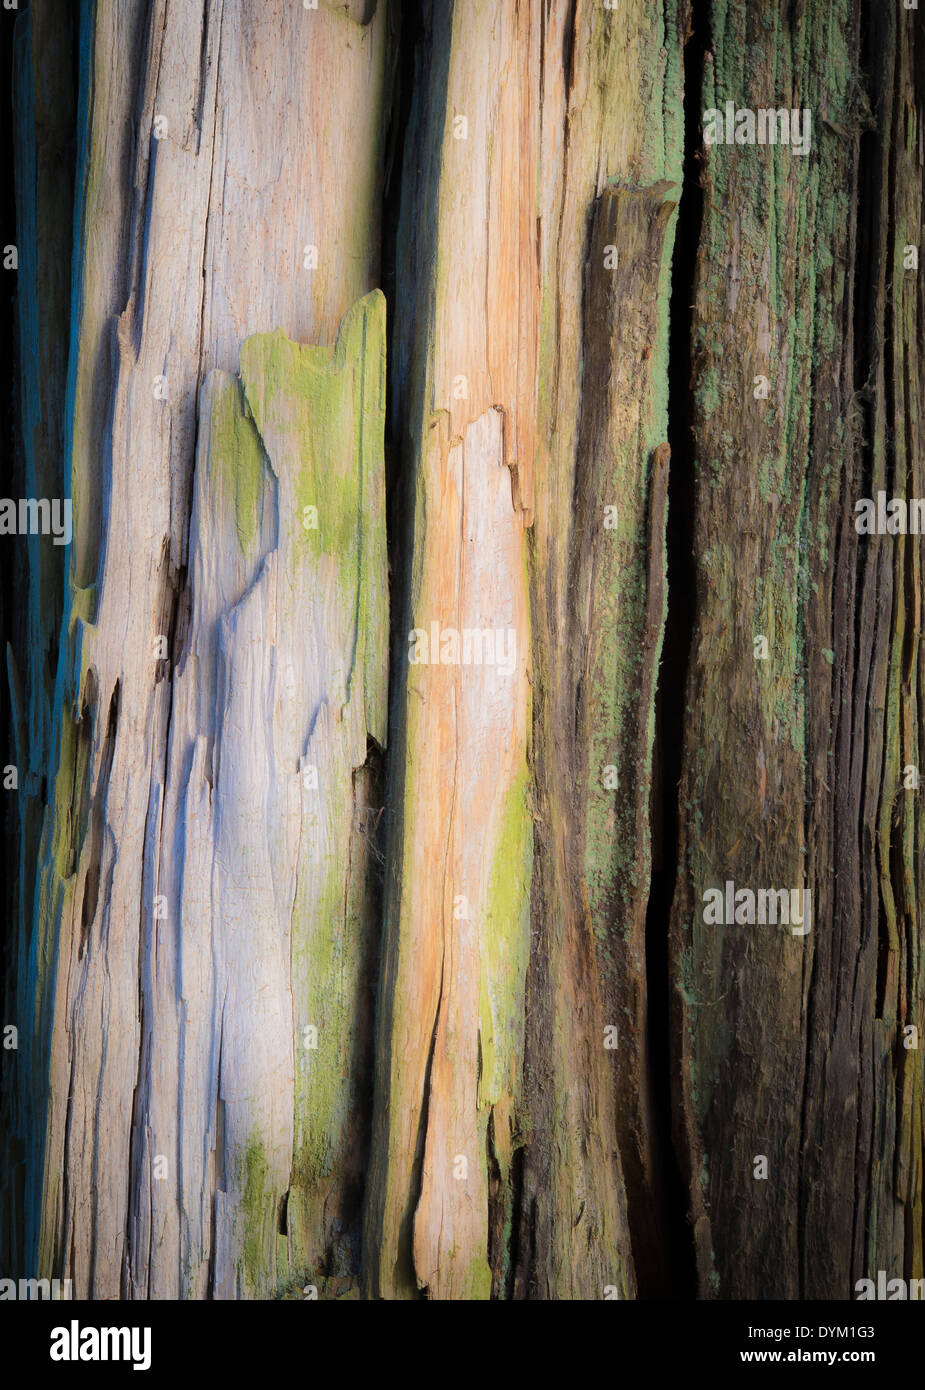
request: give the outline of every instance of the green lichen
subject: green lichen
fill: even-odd
[[[238,1180],[243,1190],[238,1216],[243,1224],[242,1257],[240,1272],[249,1296],[261,1296],[265,1290],[267,1274],[266,1267],[266,1253],[272,1246],[275,1224],[275,1199],[269,1175],[270,1169],[261,1140],[253,1135],[240,1158]]]
[[[385,298],[377,289],[357,302],[344,317],[334,347],[312,347],[295,344],[280,332],[250,336],[241,347],[240,368],[246,402],[278,482],[279,525],[286,562],[296,566],[313,565],[319,586],[333,582],[355,628],[356,639],[351,670],[344,672],[348,698],[353,694],[352,673],[361,671],[370,733],[382,747],[386,743],[385,670],[387,660],[388,612],[384,480],[385,346]]]
[[[215,373],[211,379],[211,407],[209,419],[208,461],[215,474],[218,487],[225,490],[232,506],[238,543],[244,557],[249,560],[254,556],[260,535],[267,470],[261,441],[253,422],[246,413],[243,393],[237,381],[223,373]],[[221,500],[216,498],[214,504],[220,515]]]
[[[528,771],[525,762],[507,791],[496,848],[487,902],[480,916],[480,1025],[481,1071],[478,1090],[480,1107],[496,1104],[504,1092],[514,1090],[522,1051],[524,990],[529,950],[529,909],[533,843],[532,822],[528,802]]]

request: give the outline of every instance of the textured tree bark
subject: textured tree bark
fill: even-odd
[[[411,664],[398,708],[378,1055],[381,1060],[366,1233],[369,1291],[392,1296],[424,1288],[433,1296],[600,1297],[606,1285],[627,1297],[635,1288],[619,1144],[627,1143],[640,1188],[651,1182],[646,1107],[644,951],[651,723],[664,602],[664,476],[651,488],[655,563],[646,563],[649,453],[665,434],[666,274],[666,170],[680,170],[679,106],[669,130],[675,153],[664,154],[662,23],[639,14],[625,22],[597,7],[532,7],[455,7],[452,27],[438,28],[425,6],[429,80],[415,85],[397,251],[397,290],[416,294],[414,325],[396,330],[394,410],[407,435],[411,583],[406,629],[506,627],[516,633],[517,681]],[[604,1026],[630,1003],[641,1037],[616,1076],[629,1103],[618,1123],[613,1059],[604,1049]],[[660,75],[645,121],[635,130],[625,101],[640,63]],[[602,773],[633,749],[616,810]],[[609,928],[622,909],[634,920],[626,939],[611,949]],[[605,507],[620,498],[623,515],[616,538],[604,530]],[[606,190],[618,176],[649,181],[639,190]],[[528,582],[523,526],[536,530]],[[535,614],[531,661],[525,665],[529,602]],[[528,751],[529,679],[537,702]],[[611,849],[618,818],[623,847],[619,862]],[[622,257],[618,291],[608,249]],[[612,388],[632,402],[607,409]],[[540,424],[534,475],[534,412]]]
[[[749,8],[714,3],[709,10],[714,53],[704,75],[703,107],[791,105],[813,111],[812,161],[785,150],[716,145],[705,153],[703,226],[693,321],[694,378],[696,621],[687,694],[678,886],[671,934],[681,1042],[679,1148],[688,1167],[700,1293],[732,1297],[848,1297],[859,1278],[922,1272],[922,1056],[903,1029],[924,1026],[920,949],[921,831],[902,768],[919,764],[919,545],[912,537],[858,537],[854,504],[884,488],[896,497],[921,495],[922,279],[903,268],[903,247],[919,241],[923,186],[920,126],[923,95],[922,34],[917,16],[842,0],[830,6],[803,6],[767,25]],[[812,928],[802,936],[770,926],[705,925],[702,894],[729,881],[738,886],[786,885],[812,892]],[[771,385],[768,399],[754,399],[759,375]],[[760,1155],[768,1160],[768,1181],[754,1177]]]
[[[373,853],[378,753],[385,743],[388,632],[383,462],[385,303],[376,291],[386,21],[286,6],[124,4],[85,7],[70,410],[74,542],[56,704],[56,766],[41,844],[34,936],[22,986],[32,1073],[48,1074],[47,1109],[33,1107],[32,1159],[43,1175],[37,1267],[72,1278],[77,1295],[168,1297],[268,1293],[317,1265],[335,1276],[349,1266],[367,1125],[357,1100],[368,1066],[375,959]],[[357,112],[344,129],[326,125],[332,76]],[[281,148],[295,152],[281,180]],[[301,349],[290,338],[331,345]]]
[[[17,1085],[0,1109],[0,1272],[72,1279],[77,1298],[302,1297],[493,1299],[850,1298],[860,1277],[923,1277],[922,836],[910,768],[920,770],[920,556],[916,536],[858,534],[854,506],[861,497],[922,495],[924,287],[906,252],[922,242],[922,21],[898,5],[646,0],[390,0],[85,0],[76,19],[56,0],[34,0],[15,32],[21,491],[74,499],[70,553],[29,535],[6,562],[9,699],[21,785],[4,833],[19,862],[1,1023],[18,1023]],[[812,149],[703,141],[710,109],[809,110]],[[705,910],[728,886],[812,894],[809,921],[763,925]]]

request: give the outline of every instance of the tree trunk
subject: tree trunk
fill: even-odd
[[[904,270],[904,246],[919,243],[923,196],[923,35],[917,15],[841,2],[806,9],[779,32],[739,8],[713,14],[713,53],[703,78],[703,107],[758,106],[776,89],[814,113],[812,158],[715,145],[705,160],[703,214],[693,318],[695,478],[693,639],[686,697],[678,890],[672,916],[672,957],[681,1048],[677,1109],[679,1149],[691,1192],[699,1291],[741,1298],[844,1298],[861,1278],[922,1271],[923,997],[921,946],[922,831],[905,767],[919,767],[919,544],[901,536],[858,536],[855,503],[883,488],[896,497],[922,495],[922,277]],[[704,925],[703,893],[728,883],[809,889],[813,918],[806,933]],[[754,399],[759,375],[771,384],[768,400]],[[769,1178],[754,1177],[763,1154]]]
[[[0,1273],[65,1278],[89,1298],[447,1298],[847,1298],[866,1276],[923,1277],[922,832],[918,821],[920,554],[913,535],[858,533],[860,498],[924,496],[921,273],[923,44],[919,14],[857,0],[794,3],[422,0],[201,0],[85,0],[76,19],[61,0],[35,0],[15,26],[17,405],[3,417],[22,496],[73,499],[73,544],[18,535],[2,565],[17,787],[6,806],[6,850],[19,866],[7,939],[4,1072]],[[727,108],[810,112],[810,148],[714,137]],[[803,905],[800,919],[750,919],[741,895]]]

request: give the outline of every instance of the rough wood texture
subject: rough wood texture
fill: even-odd
[[[542,299],[536,510],[531,559],[534,665],[535,857],[531,908],[534,934],[529,977],[525,1066],[529,1136],[523,1159],[516,1291],[519,1296],[600,1298],[606,1286],[629,1298],[636,1287],[630,1227],[636,1212],[645,1227],[656,1158],[646,1114],[646,986],[642,937],[648,888],[648,794],[652,731],[652,688],[661,632],[645,635],[649,615],[662,621],[647,578],[661,573],[662,549],[651,572],[644,555],[652,453],[666,439],[668,270],[670,254],[668,181],[681,177],[680,32],[640,3],[610,13],[598,5],[552,6],[545,29],[541,119],[540,252]],[[605,1027],[619,1027],[619,1049],[605,1051]],[[604,529],[608,505],[618,509],[617,530]],[[607,767],[615,768],[620,788],[604,780]],[[616,270],[604,260],[607,246],[618,255]],[[628,1217],[624,1171],[634,1200]]]
[[[525,526],[531,488],[536,367],[535,118],[538,37],[530,7],[454,6],[452,26],[437,26],[441,7],[433,9],[429,75],[416,90],[406,160],[420,167],[403,194],[398,265],[417,310],[396,335],[397,412],[403,426],[411,503],[410,589],[397,645],[400,742],[393,767],[375,1119],[365,1241],[369,1292],[391,1298],[426,1288],[432,1297],[489,1297],[493,1275],[489,1260],[490,1203],[497,1203],[502,1226],[510,1222],[510,1178],[521,1067],[532,837],[527,788],[527,747],[530,727],[529,632]],[[420,662],[401,635],[432,626],[489,636],[495,659],[441,664],[439,649]],[[463,254],[456,241],[462,226],[469,232]]]
[[[19,1087],[0,1109],[0,1273],[72,1277],[77,1296],[140,1298],[354,1297],[400,1299],[850,1298],[861,1277],[923,1277],[923,1018],[921,766],[921,537],[858,534],[854,506],[864,496],[923,496],[925,289],[906,248],[922,248],[924,48],[920,14],[862,0],[619,0],[318,0],[87,0],[81,5],[73,205],[60,158],[74,102],[61,0],[35,0],[17,30],[18,472],[24,492],[72,490],[75,532],[68,559],[31,536],[0,567],[0,585],[28,598],[5,628],[20,792],[3,825],[21,866],[5,950],[17,973],[2,1005],[20,1026]],[[704,895],[734,887],[811,893],[809,929],[711,920]],[[808,110],[811,147],[705,141],[709,110]]]
[[[710,6],[714,53],[705,73],[703,107],[793,105],[812,109],[814,153],[808,160],[783,149],[715,145],[704,156],[705,208],[694,319],[697,613],[686,713],[679,884],[672,931],[682,1045],[680,1146],[688,1166],[700,1293],[732,1297],[849,1297],[861,1277],[922,1275],[922,1051],[905,1048],[903,1025],[923,1026],[919,908],[922,844],[914,791],[903,789],[902,766],[919,763],[919,543],[899,537],[857,537],[854,503],[882,487],[897,495],[922,495],[922,278],[902,271],[902,247],[918,240],[922,201],[922,37],[918,19],[894,6],[866,9],[863,28],[856,0],[780,15],[724,4]],[[738,886],[807,887],[812,893],[813,929],[799,937],[783,926],[705,925],[702,894],[731,880]],[[759,373],[770,380],[769,400],[753,399],[752,381]],[[756,1154],[768,1157],[768,1181],[753,1177]],[[768,660],[754,659],[757,635],[768,637]],[[863,62],[869,62],[870,107],[864,95]]]
[[[410,594],[402,630],[512,626],[517,635],[518,679],[503,686],[478,669],[410,665],[397,710],[377,1095],[366,1235],[368,1290],[391,1297],[425,1288],[431,1296],[601,1296],[606,1284],[630,1295],[634,1282],[618,1142],[630,1134],[649,1160],[645,1121],[616,1117],[612,1058],[604,1049],[606,976],[626,970],[644,1031],[643,929],[647,888],[648,787],[654,681],[662,612],[648,591],[645,553],[648,455],[664,434],[666,315],[657,305],[665,274],[665,198],[661,76],[639,136],[625,100],[640,62],[655,63],[663,29],[637,7],[621,15],[561,4],[536,10],[506,4],[497,12],[460,4],[446,29],[424,8],[428,77],[417,69],[396,264],[398,288],[414,290],[417,313],[395,332],[395,412],[403,430],[410,529]],[[602,789],[603,746],[617,747],[629,732],[634,754],[624,779],[636,805],[628,830],[642,860],[633,873],[635,940],[610,950],[625,906],[614,899],[615,797]],[[534,686],[541,694],[528,750],[526,550],[520,528],[534,524],[534,496],[544,490],[531,568]],[[627,261],[615,292],[602,234],[587,246],[587,222],[603,194],[601,225]],[[526,1074],[521,1068],[529,912],[533,926]],[[614,388],[632,402],[600,421],[594,402]],[[604,530],[604,506],[621,500],[623,546]],[[539,362],[541,442],[533,470],[533,390]],[[636,691],[636,648],[652,620],[645,675]],[[608,180],[650,180],[649,191],[604,192]],[[626,1063],[628,1093],[646,1072],[642,1052]],[[519,1263],[512,1267],[511,1224],[518,1225]],[[618,614],[608,606],[615,585],[626,591]],[[540,851],[530,891],[531,837]],[[452,1171],[457,1156],[468,1160],[464,1180]],[[576,724],[576,743],[553,732]]]
[[[83,15],[82,154],[71,420],[75,542],[57,709],[60,749],[45,829],[33,949],[36,1067],[50,1062],[39,1268],[72,1277],[77,1295],[192,1296],[263,1293],[319,1264],[334,1274],[353,1229],[364,1124],[351,1102],[365,1065],[373,946],[367,882],[367,736],[385,744],[387,618],[383,457],[385,304],[379,294],[346,311],[375,283],[385,17],[362,27],[341,13],[290,6],[103,4]],[[319,145],[334,75],[354,118]],[[337,349],[297,349],[288,338],[332,344],[340,326]],[[317,1054],[301,1047],[306,1026],[318,1028]],[[318,269],[304,268],[303,248],[318,246]],[[317,529],[305,529],[306,507],[317,507]],[[293,151],[281,179],[281,149]]]

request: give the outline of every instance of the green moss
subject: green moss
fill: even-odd
[[[259,1296],[264,1292],[266,1279],[266,1252],[275,1228],[275,1205],[273,1192],[269,1180],[269,1166],[261,1141],[256,1137],[252,1137],[242,1158],[238,1182],[243,1182],[243,1193],[238,1215],[243,1222],[243,1280],[250,1296]]]
[[[330,845],[330,858],[320,864],[307,858],[302,870],[293,915],[293,968],[306,1016],[296,1020],[297,1045],[294,1108],[293,1187],[309,1195],[331,1172],[350,1113],[350,1066],[353,1046],[357,931],[359,923],[345,916],[346,903],[347,845]],[[318,1049],[305,1049],[301,1029],[308,1023],[318,1028]],[[345,823],[335,807],[331,807],[331,821]],[[320,893],[314,892],[314,882],[320,873],[323,886]]]
[[[211,405],[209,425],[208,462],[221,489],[226,492],[233,510],[237,538],[243,555],[249,559],[253,557],[258,543],[262,519],[264,494],[267,475],[264,453],[256,428],[246,412],[243,393],[237,381],[223,373],[215,373],[211,380]],[[220,509],[220,501],[216,498],[215,505]]]
[[[469,1267],[467,1282],[467,1293],[463,1296],[468,1300],[489,1300],[491,1295],[492,1276],[490,1268],[483,1256],[475,1256]]]
[[[348,699],[352,692],[352,671],[362,671],[370,734],[384,746],[386,722],[383,673],[387,664],[388,613],[384,480],[385,344],[385,298],[378,289],[356,302],[344,317],[334,347],[300,346],[280,332],[250,336],[241,347],[240,367],[245,399],[278,482],[280,543],[288,564],[312,565],[318,584],[327,586],[333,577],[338,594],[355,625],[356,641],[352,670],[346,674]],[[317,518],[306,512],[306,508],[317,508]]]
[[[507,791],[490,881],[488,900],[482,912],[479,940],[481,968],[479,1032],[482,1064],[478,1090],[480,1107],[496,1104],[503,1093],[514,1091],[522,1051],[524,992],[530,940],[529,923],[530,881],[532,869],[532,820],[528,804],[528,771],[525,762]]]
[[[241,373],[247,400],[276,474],[290,484],[282,493],[280,525],[291,536],[293,556],[326,554],[346,569],[347,583],[358,570],[358,516],[360,481],[357,465],[359,450],[354,418],[353,383],[354,360],[337,365],[335,348],[303,347],[278,332],[248,338],[241,348]],[[318,529],[305,526],[305,508],[318,508]]]

